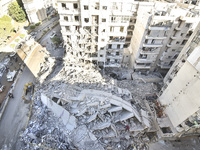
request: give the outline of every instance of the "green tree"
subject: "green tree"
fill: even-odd
[[[58,45],[62,42],[59,37],[58,37],[54,36],[56,37],[51,38],[52,42],[57,45]]]
[[[24,22],[26,20],[26,16],[25,13],[22,8],[18,5],[17,1],[12,2],[10,5],[9,3],[8,9],[8,13],[15,21],[20,22]]]
[[[12,23],[11,25],[11,21],[12,19],[8,16],[4,15],[4,16],[0,18],[0,44],[2,44],[6,39],[8,35],[9,37],[9,35],[11,32],[13,28]]]

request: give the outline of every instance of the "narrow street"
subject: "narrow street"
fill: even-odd
[[[0,142],[0,149],[16,149],[16,142],[18,138],[19,140],[20,131],[22,131],[24,129],[27,122],[30,103],[27,104],[26,105],[22,99],[23,89],[25,84],[29,82],[34,82],[34,77],[27,67],[25,67],[25,68],[16,84],[16,85],[13,92],[14,98],[11,98],[8,103],[7,107],[4,113],[0,122],[0,137],[1,135]]]

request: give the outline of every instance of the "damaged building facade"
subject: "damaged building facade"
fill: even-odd
[[[199,100],[199,96],[200,96],[198,91],[200,84],[199,76],[200,72],[199,66],[200,62],[200,23],[197,28],[192,35],[184,47],[183,50],[169,71],[164,79],[164,85],[162,89],[159,94],[159,101],[163,107],[163,109],[165,116],[162,120],[161,126],[166,129],[165,135],[163,136],[170,137],[178,137],[186,135],[196,134],[200,133],[199,127],[200,119]],[[169,120],[166,122],[166,116]]]
[[[153,71],[157,69],[169,69],[175,60],[195,28],[199,20],[198,10],[195,6],[193,10],[180,8],[176,3],[163,3],[145,2],[123,1],[115,0],[107,2],[101,1],[92,1],[94,2],[77,0],[72,1],[64,0],[58,0],[58,10],[60,17],[61,33],[62,31],[63,38],[66,44],[70,41],[77,41],[79,44],[79,48],[84,49],[90,59],[90,61],[103,67],[129,67],[137,71]],[[88,36],[88,39],[84,40],[80,37],[81,32],[79,31],[83,29]]]
[[[43,1],[37,0],[22,0],[25,9],[28,17],[28,19],[30,23],[39,23],[37,22],[42,21],[47,18],[47,14],[46,9],[50,6],[56,7],[55,6],[56,1],[54,0],[41,0]]]
[[[132,50],[131,61],[131,68],[142,71],[153,71],[157,69],[170,69],[170,68],[176,59],[196,27],[199,21],[198,9],[191,11],[188,9],[184,9],[175,4],[169,3],[171,4],[155,3],[153,11],[152,8],[153,6],[150,7],[151,3],[149,3],[149,6],[139,6],[138,17],[132,39],[131,46]]]

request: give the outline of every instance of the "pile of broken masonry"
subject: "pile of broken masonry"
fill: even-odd
[[[28,125],[21,138],[21,140],[24,144],[25,149],[35,149],[39,148],[50,149],[64,149],[95,150],[111,149],[115,150],[142,149],[140,150],[148,149],[148,144],[152,139],[153,135],[149,132],[155,131],[151,116],[143,103],[145,94],[148,94],[157,92],[157,88],[151,83],[144,84],[144,80],[138,79],[132,80],[130,79],[118,81],[106,75],[102,76],[100,73],[98,68],[91,63],[77,59],[77,55],[83,55],[87,57],[84,53],[76,51],[76,54],[72,53],[72,48],[68,47],[64,62],[63,68],[52,78],[48,81],[44,81],[42,85],[36,85],[36,88],[32,112]]]

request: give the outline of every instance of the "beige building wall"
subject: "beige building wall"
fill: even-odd
[[[22,0],[24,4],[25,9],[30,23],[36,23],[43,20],[47,18],[47,16],[46,9],[50,6],[56,7],[56,4],[55,6],[56,1],[54,0],[41,0],[43,1],[39,0]]]
[[[184,65],[181,68],[168,86],[163,92],[164,93],[160,96],[159,100],[161,103],[165,108],[165,112],[168,116],[174,127],[176,127],[182,123],[184,121],[185,121],[192,115],[198,111],[200,107],[200,103],[199,99],[200,95],[199,89],[200,85],[200,48],[199,46],[194,49],[194,50],[188,58]]]

